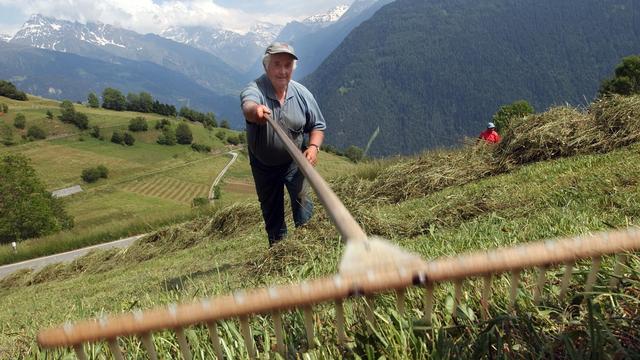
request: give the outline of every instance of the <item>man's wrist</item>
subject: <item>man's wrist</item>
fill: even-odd
[[[318,153],[320,150],[320,149],[319,145],[315,144],[309,144],[308,147],[315,147]]]

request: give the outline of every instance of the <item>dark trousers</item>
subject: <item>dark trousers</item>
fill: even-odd
[[[287,227],[284,212],[284,188],[286,188],[289,194],[294,222],[296,227],[301,226],[308,222],[313,213],[313,204],[306,193],[304,177],[294,161],[283,165],[273,166],[264,165],[250,153],[250,163],[257,193],[259,200],[270,246],[282,239],[287,233]]]

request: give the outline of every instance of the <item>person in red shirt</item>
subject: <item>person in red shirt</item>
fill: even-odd
[[[482,132],[481,133],[479,137],[479,138],[484,140],[490,143],[496,143],[500,142],[501,138],[499,134],[497,133],[495,125],[491,122],[489,122],[486,130]]]

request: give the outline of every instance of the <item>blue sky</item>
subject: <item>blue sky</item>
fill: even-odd
[[[201,25],[216,26],[243,32],[259,20],[279,24],[324,12],[338,5],[350,4],[355,0],[192,0],[188,1],[166,0],[30,0],[26,1],[0,0],[0,33],[11,34],[15,33],[31,14],[38,13],[47,16],[80,22],[95,21],[112,24],[142,33],[157,32],[169,26]]]

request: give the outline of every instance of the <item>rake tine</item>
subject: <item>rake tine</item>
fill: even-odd
[[[374,300],[372,296],[368,295],[366,297],[365,295],[366,307],[366,319],[371,325],[371,327],[373,327],[375,323],[374,308],[373,302]],[[372,328],[369,328],[369,332],[371,332]]]
[[[210,338],[211,339],[215,354],[218,359],[223,359],[223,354],[219,336],[218,332],[217,323],[215,322],[210,322],[206,324],[209,332]]]
[[[431,325],[432,321],[433,301],[434,285],[435,284],[430,282],[426,284],[426,289],[424,301],[424,321],[429,325]]]
[[[108,345],[113,356],[115,360],[124,360],[121,350],[117,342],[117,338],[113,338],[115,339],[109,339],[108,341]]]
[[[272,316],[274,323],[274,328],[276,339],[276,350],[283,358],[286,352],[284,336],[282,316],[280,311],[273,311]]]
[[[158,358],[156,350],[152,340],[152,337],[150,333],[145,333],[140,335],[141,340],[149,356],[150,360],[157,360]]]
[[[534,294],[534,304],[539,305],[541,301],[543,292],[544,290],[544,285],[546,281],[546,274],[547,268],[545,267],[540,267],[537,279],[537,282]]]
[[[600,257],[596,257],[592,258],[592,268],[588,276],[585,286],[584,292],[587,293],[591,292],[595,283],[597,279],[597,274],[599,271],[602,258]],[[588,295],[584,297],[586,298]]]
[[[454,283],[454,301],[452,313],[452,320],[455,320],[457,317],[457,309],[461,301],[462,293],[462,280],[456,280]]]
[[[491,293],[492,278],[492,274],[488,274],[483,277],[483,287],[481,303],[483,309],[482,316],[483,320],[487,320],[489,316],[489,300]]]
[[[619,278],[622,276],[623,266],[627,264],[628,258],[626,254],[618,254],[615,258],[615,264],[613,274],[610,280],[609,285],[609,286],[613,288],[617,286],[619,282]]]
[[[561,300],[565,297],[571,280],[574,264],[574,262],[568,262],[566,263],[565,264],[565,269],[561,284],[561,290],[559,296]]]
[[[345,345],[347,341],[345,329],[345,319],[343,303],[342,299],[335,300],[336,312],[336,326],[338,341],[341,346]]]
[[[308,343],[308,349],[315,349],[314,333],[314,329],[313,312],[311,307],[303,307],[303,313],[305,325],[306,334]]]
[[[400,315],[404,315],[404,314],[406,310],[405,302],[406,298],[406,289],[401,289],[403,290],[397,290],[396,292],[396,296],[397,308]]]
[[[250,327],[249,322],[248,316],[241,316],[239,319],[242,332],[246,348],[247,348],[248,355],[250,359],[255,359],[257,355],[256,356],[256,351]]]
[[[513,270],[511,273],[511,279],[510,300],[510,305],[511,311],[515,309],[517,294],[517,292],[520,280],[521,270],[519,269],[517,270]]]
[[[88,360],[88,359],[85,352],[84,351],[83,344],[78,344],[73,347],[77,357],[80,360]]]
[[[183,328],[176,328],[175,331],[179,345],[180,351],[182,355],[185,360],[191,360],[192,356],[190,348],[185,336]]]

